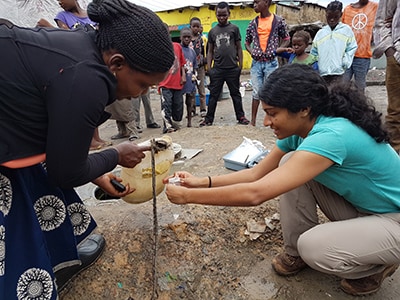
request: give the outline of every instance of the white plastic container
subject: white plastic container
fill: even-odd
[[[152,183],[151,151],[145,151],[146,156],[141,163],[132,168],[128,168],[122,167],[121,172],[122,183],[125,185],[129,182],[130,187],[136,188],[134,192],[122,198],[125,202],[134,204],[141,203],[151,200],[153,198]],[[172,146],[172,141],[170,137],[164,136],[159,140],[168,141],[169,143],[168,147],[164,150],[158,151],[155,155],[156,188],[155,186],[156,195],[160,194],[164,189],[163,179],[169,175],[169,172],[175,156]],[[140,145],[150,145],[151,141],[149,140],[139,144]]]

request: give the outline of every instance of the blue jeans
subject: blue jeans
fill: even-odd
[[[350,68],[345,71],[343,78],[346,82],[350,81],[354,75],[354,80],[357,86],[363,91],[365,90],[366,84],[366,76],[368,72],[370,65],[370,58],[360,58],[354,57],[353,62]]]
[[[259,98],[258,93],[267,77],[275,70],[278,68],[278,63],[277,59],[275,59],[271,61],[252,61],[251,69],[250,74],[251,72],[252,92],[252,96],[254,100],[259,100]]]

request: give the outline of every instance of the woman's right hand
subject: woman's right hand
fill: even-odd
[[[135,167],[135,166],[141,162],[144,157],[145,159],[145,151],[149,151],[151,150],[151,146],[140,146],[132,142],[127,141],[119,144],[114,147],[118,152],[119,155],[118,164],[124,167],[131,168]]]

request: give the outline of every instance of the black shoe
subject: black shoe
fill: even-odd
[[[158,124],[154,122],[154,123],[149,124],[148,123],[147,128],[153,128],[153,129],[157,128],[161,128],[162,127]]]
[[[122,139],[127,138],[129,137],[129,133],[118,133],[118,134],[111,136],[111,140]]]
[[[163,134],[170,133],[177,131],[175,128],[171,127],[167,128],[164,128],[163,130]]]
[[[81,261],[81,265],[76,265],[64,268],[56,272],[55,273],[57,288],[58,292],[65,288],[70,281],[81,272],[89,267],[96,262],[101,255],[105,247],[105,240],[103,236],[99,234],[90,234],[78,247],[78,254]]]

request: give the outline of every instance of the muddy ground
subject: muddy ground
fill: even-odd
[[[340,279],[308,269],[293,277],[285,278],[276,275],[270,266],[271,258],[282,250],[282,244],[278,208],[278,199],[272,200],[257,207],[244,208],[219,207],[190,205],[178,206],[170,203],[162,192],[157,198],[157,217],[159,228],[157,235],[157,255],[154,260],[153,201],[140,204],[127,204],[122,200],[98,201],[92,195],[93,185],[88,184],[78,190],[98,224],[98,231],[105,236],[107,244],[104,254],[93,266],[76,277],[61,295],[61,300],[100,300],[195,299],[210,300],[214,299],[235,300],[286,299],[354,299],[341,291],[339,287]],[[244,137],[261,141],[264,146],[271,148],[274,143],[274,138],[270,130],[261,126],[263,114],[260,110],[257,127],[238,125],[235,121],[231,99],[219,100],[214,126],[198,128],[201,117],[195,117],[192,128],[185,127],[169,136],[184,149],[202,149],[198,156],[176,163],[171,170],[186,170],[200,176],[234,172],[224,167],[223,156],[241,144]],[[368,299],[400,299],[399,277],[398,272],[393,277],[385,281],[380,291]],[[384,109],[386,104],[386,92],[383,86],[374,85],[368,87],[368,93],[375,99],[378,108]],[[266,217],[269,225],[259,237],[253,240],[246,234],[247,222],[265,222]],[[109,140],[116,130],[114,121],[108,121],[100,127],[101,136]],[[144,129],[139,142],[162,135],[160,129]],[[151,98],[155,117],[161,123],[158,94],[153,93]],[[250,115],[251,92],[247,91],[243,102],[246,113]],[[381,82],[384,71],[374,74],[374,82]],[[249,76],[243,75],[242,80],[246,80]],[[153,273],[157,276],[154,282]]]

